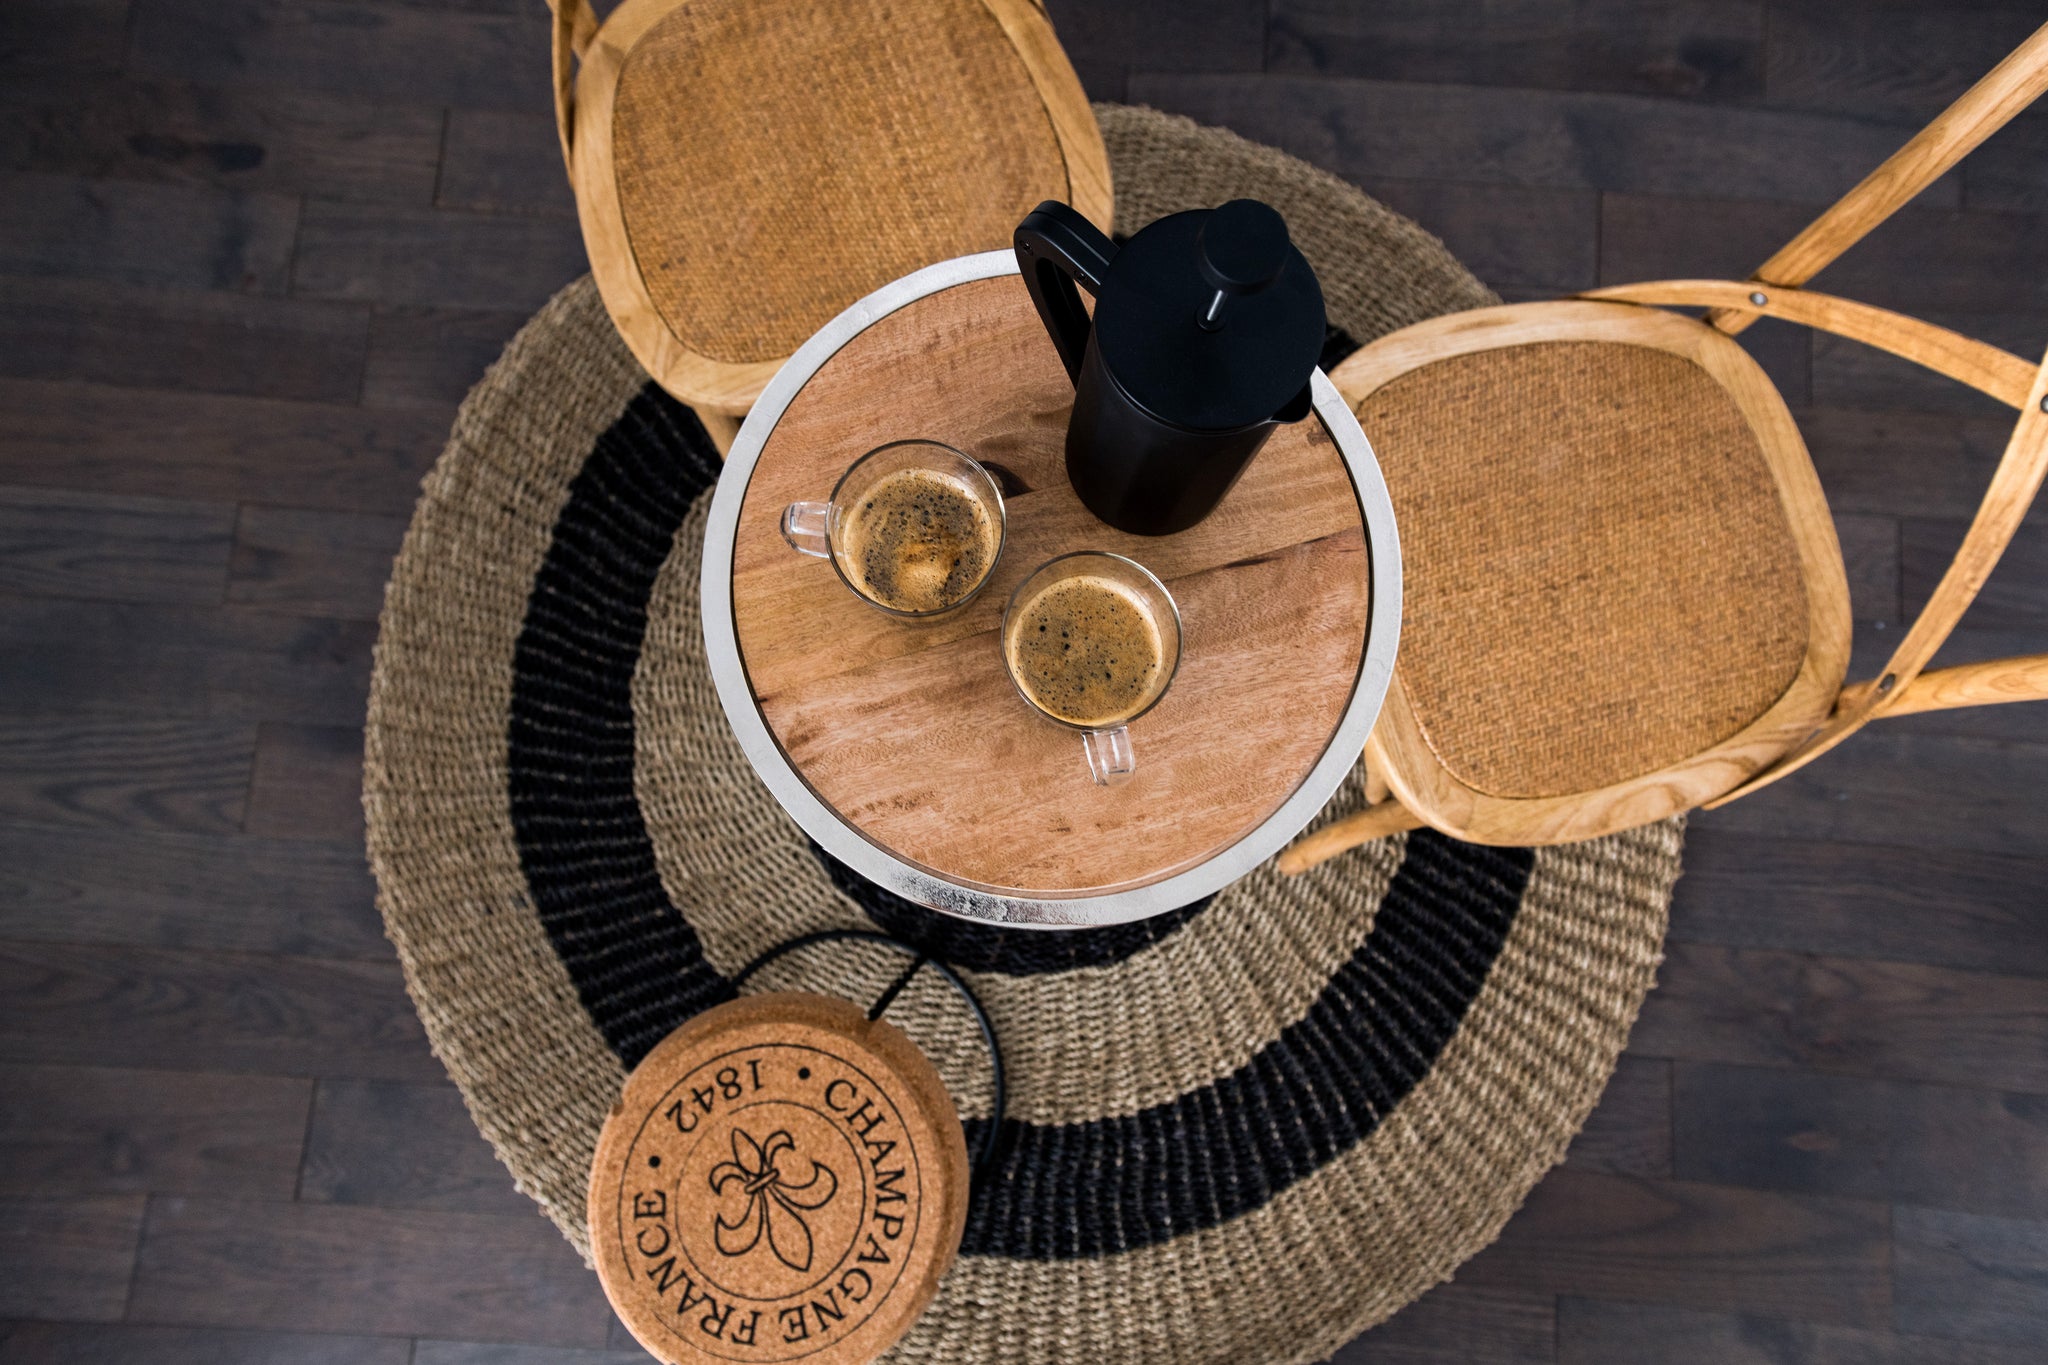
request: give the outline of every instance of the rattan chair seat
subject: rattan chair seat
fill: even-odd
[[[583,66],[558,107],[590,261],[607,308],[635,356],[671,394],[714,413],[742,414],[781,362],[834,315],[879,286],[941,259],[1009,246],[1016,222],[1043,199],[1066,200],[1106,227],[1112,210],[1104,150],[1080,86],[1042,11],[1029,0],[840,0],[823,6],[786,0],[627,0],[600,28],[585,17],[587,0],[552,0],[564,13],[558,43],[588,26],[595,33],[576,48]]]
[[[1447,771],[1474,789],[1500,798],[1546,797],[1591,790],[1657,771],[1735,735],[1783,695],[1799,670],[1808,645],[1808,610],[1793,533],[1757,437],[1724,388],[1689,358],[1649,347],[1593,340],[1508,345],[1429,362],[1376,389],[1357,411],[1386,473],[1401,528],[1408,584],[1399,675],[1423,735]]]
[[[621,75],[613,127],[620,201],[633,252],[661,318],[684,344],[714,359],[741,362],[785,357],[815,330],[867,291],[931,262],[1006,245],[1018,219],[1041,199],[1068,194],[1064,161],[1031,76],[992,14],[981,5],[932,0],[906,4],[805,6],[803,23],[789,23],[786,6],[749,0],[695,0],[672,11],[635,47]],[[802,73],[805,98],[790,99],[793,73]]]

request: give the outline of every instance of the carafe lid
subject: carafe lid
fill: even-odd
[[[1093,315],[1100,360],[1134,401],[1163,422],[1198,431],[1233,430],[1271,419],[1306,386],[1324,345],[1325,318],[1322,294],[1313,270],[1290,240],[1282,216],[1259,200],[1239,199],[1212,210],[1190,210],[1156,220],[1123,245],[1112,260]]]

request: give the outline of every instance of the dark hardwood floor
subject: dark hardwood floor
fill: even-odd
[[[0,1365],[593,1365],[632,1358],[590,1274],[497,1167],[425,1044],[377,919],[361,855],[359,726],[388,557],[463,392],[531,309],[584,266],[548,114],[547,17],[540,0],[5,0],[0,5]],[[1894,720],[1758,798],[1694,819],[1666,964],[1609,1094],[1576,1147],[1489,1251],[1339,1361],[1932,1365],[2021,1365],[2048,1353],[2048,706]],[[2045,18],[2039,0],[1380,0],[1051,0],[1090,91],[1224,123],[1343,174],[1422,222],[1511,299],[1654,275],[1743,274]],[[1746,336],[1794,404],[1842,524],[1865,663],[1879,659],[1931,586],[1973,509],[2009,425],[1995,407],[1867,351],[1766,324]],[[2048,109],[2021,119],[1820,281],[2037,355],[2048,340]],[[2048,515],[2032,517],[1948,657],[2048,648]]]

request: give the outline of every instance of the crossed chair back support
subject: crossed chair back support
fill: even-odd
[[[1892,311],[1803,289],[1805,283],[2048,88],[2048,27],[2043,28],[1746,281],[1677,280],[1595,289],[1568,300],[1476,310],[1409,326],[1359,350],[1332,374],[1381,456],[1402,528],[1407,600],[1401,659],[1365,758],[1376,806],[1304,838],[1281,856],[1282,870],[1300,871],[1364,840],[1424,824],[1479,843],[1525,844],[1584,839],[1739,797],[1786,776],[1883,715],[2048,697],[2048,653],[1926,670],[2011,539],[2048,470],[2048,367]],[[1872,345],[1983,391],[2020,411],[2010,442],[1954,561],[1878,677],[1845,686],[1851,622],[1842,555],[1813,465],[1780,396],[1731,337],[1759,317],[1780,318]],[[1703,321],[1663,309],[1706,308]]]
[[[588,0],[548,0],[554,15],[553,62],[557,125],[596,284],[632,354],[666,390],[698,410],[724,446],[735,423],[715,419],[743,415],[785,358],[832,316],[881,285],[941,259],[1008,246],[1016,222],[1044,198],[1064,199],[1107,231],[1113,208],[1106,153],[1084,93],[1041,8],[1027,0],[626,0],[600,25]]]

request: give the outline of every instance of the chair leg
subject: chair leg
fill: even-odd
[[[713,412],[697,408],[696,413],[722,458],[728,455],[742,421],[740,416]]]
[[[1399,832],[1422,827],[1423,821],[1396,801],[1389,799],[1346,817],[1296,841],[1279,855],[1276,866],[1285,875],[1297,875],[1361,844]]]
[[[1377,807],[1390,799],[1390,788],[1383,774],[1373,762],[1369,751],[1363,760],[1366,766],[1364,789],[1368,807]]]

